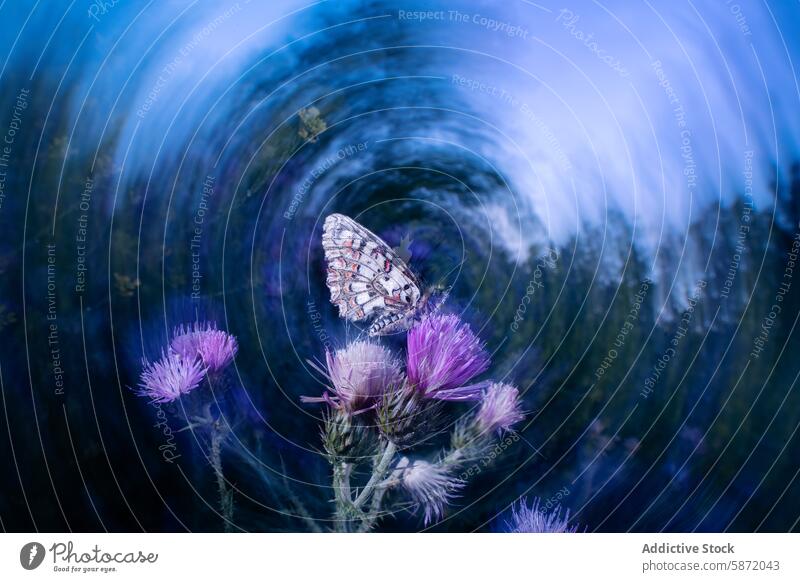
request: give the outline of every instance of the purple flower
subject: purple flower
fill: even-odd
[[[491,383],[483,393],[481,405],[475,419],[476,424],[481,432],[489,433],[494,431],[509,430],[512,425],[522,420],[524,416],[520,407],[519,392],[515,387],[502,383]]]
[[[478,339],[471,330],[468,324],[463,324],[456,315],[433,315],[425,318],[408,333],[407,373],[410,384],[426,397],[442,400],[466,400],[479,399],[483,384],[467,386],[467,382],[487,369],[490,362],[489,357]]]
[[[236,338],[232,335],[217,329],[214,323],[195,323],[190,326],[180,326],[175,329],[173,339],[170,345],[170,349],[187,360],[199,357],[210,373],[217,372],[228,366],[233,360],[238,350],[238,344]]]
[[[534,498],[533,503],[530,508],[524,500],[520,501],[518,506],[512,506],[511,519],[506,524],[507,531],[514,533],[575,533],[578,529],[577,525],[570,526],[568,523],[569,519],[569,510],[566,510],[562,518],[561,513],[561,506],[557,504],[551,509],[540,507],[540,502],[538,498]]]
[[[463,485],[461,481],[450,476],[444,467],[421,460],[411,462],[404,456],[398,463],[397,468],[402,470],[401,482],[412,498],[424,511],[424,522],[427,527],[432,521],[438,521],[443,514],[445,507],[453,496],[453,492]]]
[[[337,407],[342,407],[351,412],[359,412],[374,407],[387,392],[398,389],[403,384],[403,376],[399,363],[389,350],[375,343],[367,341],[357,341],[333,353],[326,351],[327,370],[326,374],[331,383],[331,389],[334,394],[333,398],[326,394],[324,398],[302,397],[304,402],[326,401]]]
[[[143,368],[140,378],[138,395],[149,397],[154,402],[165,403],[173,401],[197,388],[206,374],[206,370],[198,358],[185,358],[175,352],[170,352],[153,364],[143,360]]]

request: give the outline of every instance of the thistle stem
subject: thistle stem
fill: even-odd
[[[352,531],[357,524],[359,531],[366,531],[371,528],[377,518],[388,481],[387,473],[394,459],[397,448],[394,442],[387,441],[376,457],[371,477],[366,484],[358,493],[354,500],[350,485],[350,477],[352,470],[352,464],[338,460],[333,462],[333,486],[335,494],[336,510],[336,530],[343,532]],[[369,514],[363,513],[362,506],[371,500]]]
[[[365,532],[369,531],[374,525],[377,520],[380,513],[383,497],[388,490],[400,482],[403,469],[395,468],[387,478],[382,481],[376,486],[375,491],[370,504],[369,512],[362,520],[360,531]]]
[[[387,441],[385,446],[374,466],[372,475],[353,503],[353,508],[361,514],[361,522],[358,529],[362,532],[369,531],[375,523],[380,512],[383,498],[390,485],[391,480],[386,474],[394,459],[398,447],[391,441]],[[367,515],[360,511],[361,506],[371,497],[370,505]]]
[[[215,421],[211,423],[211,435],[210,458],[211,464],[215,474],[219,498],[220,510],[224,520],[224,531],[228,532],[232,531],[233,519],[233,493],[227,486],[224,476],[221,455],[221,446],[225,436],[225,431],[220,429],[219,421]]]
[[[342,532],[348,531],[350,518],[350,508],[352,505],[352,500],[350,490],[350,481],[351,465],[346,462],[335,462],[333,468],[333,483],[336,505],[336,530]]]
[[[372,475],[353,503],[353,506],[358,510],[372,493],[376,485],[383,480],[386,472],[397,450],[396,446],[392,441],[388,441],[379,459],[375,465]]]

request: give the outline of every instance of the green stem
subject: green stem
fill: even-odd
[[[395,468],[388,477],[376,485],[374,494],[371,501],[369,510],[367,514],[362,520],[360,531],[365,532],[369,531],[375,524],[380,514],[381,510],[382,501],[385,494],[390,488],[400,483],[403,469]]]
[[[369,511],[365,514],[361,513],[361,522],[358,529],[362,532],[367,532],[374,526],[380,513],[384,495],[397,479],[387,478],[386,474],[394,459],[398,447],[391,441],[387,441],[383,451],[375,464],[371,477],[354,502],[354,508],[359,511],[365,502],[370,499]],[[396,468],[392,474],[399,473]]]
[[[228,532],[232,531],[233,519],[233,493],[227,486],[224,476],[221,455],[221,446],[225,436],[224,431],[220,429],[219,421],[213,421],[211,427],[211,435],[210,458],[215,475],[219,498],[220,510],[224,520],[224,531]]]
[[[345,462],[335,461],[333,467],[333,483],[336,505],[336,521],[335,526],[337,531],[344,532],[349,531],[349,523],[351,519],[351,515],[352,499],[350,491],[350,479],[351,465]]]
[[[392,441],[387,441],[376,458],[370,478],[366,484],[358,493],[354,500],[350,486],[351,464],[337,460],[333,460],[333,484],[336,506],[336,531],[347,532],[355,530],[366,531],[371,528],[376,520],[385,491],[387,481],[386,477],[397,450],[396,446]],[[369,513],[365,514],[362,508],[369,501],[371,501]]]
[[[391,441],[388,441],[379,459],[375,465],[373,472],[368,482],[354,501],[353,504],[356,509],[360,509],[361,505],[367,500],[373,491],[376,485],[382,481],[397,449],[395,444]]]

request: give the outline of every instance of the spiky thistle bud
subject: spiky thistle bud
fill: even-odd
[[[561,516],[562,509],[559,504],[550,509],[540,507],[540,502],[539,498],[534,498],[530,508],[524,500],[520,500],[519,504],[512,506],[510,519],[506,523],[506,530],[515,533],[575,533],[578,529],[578,525],[569,526],[569,509]]]
[[[522,420],[524,416],[521,409],[518,390],[513,386],[502,383],[492,383],[483,393],[480,407],[474,422],[481,433],[490,433],[496,431],[509,430],[511,426]]]
[[[401,481],[403,487],[424,512],[424,522],[426,526],[442,517],[444,510],[456,491],[463,486],[462,482],[450,475],[447,468],[440,464],[435,464],[422,460],[410,461],[406,456],[398,462],[397,469],[402,470]]]

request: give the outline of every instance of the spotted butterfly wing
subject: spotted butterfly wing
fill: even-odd
[[[407,328],[422,306],[420,300],[422,296],[418,279],[402,259],[379,237],[352,219],[340,214],[332,214],[324,221],[322,241],[327,267],[327,282],[331,295],[331,302],[338,307],[340,316],[351,321],[360,321],[376,317],[369,330],[369,335],[383,335]]]

